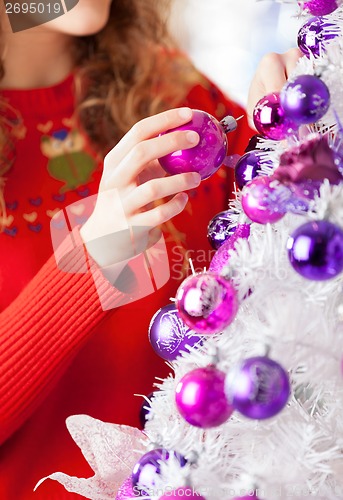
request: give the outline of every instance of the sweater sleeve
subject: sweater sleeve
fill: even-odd
[[[85,259],[83,244],[77,246],[73,252],[65,252],[62,271],[56,263],[55,256],[51,257],[21,293],[0,315],[0,442],[4,442],[34,411],[63,373],[74,356],[90,336],[93,330],[106,315],[105,309],[112,309],[123,303],[123,293],[111,286],[94,263],[90,263],[93,270],[83,273]],[[102,300],[100,305],[99,294]]]

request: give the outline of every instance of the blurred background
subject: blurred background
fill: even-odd
[[[302,23],[298,16],[299,9],[296,0],[282,3],[275,0],[174,0],[170,22],[170,29],[182,50],[189,55],[195,66],[214,82],[230,97],[245,107],[247,99],[249,85],[259,61],[263,55],[269,52],[284,52],[288,49],[296,46],[297,32]]]

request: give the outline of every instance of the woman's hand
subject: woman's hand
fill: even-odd
[[[201,179],[199,173],[186,173],[167,177],[159,163],[158,158],[175,151],[194,147],[199,141],[199,135],[193,131],[176,131],[159,136],[159,134],[191,121],[192,115],[191,108],[180,108],[167,111],[142,120],[136,124],[108,154],[104,161],[104,169],[94,210],[91,216],[81,229],[80,233],[89,253],[100,267],[107,267],[120,262],[126,261],[145,250],[152,240],[158,238],[155,228],[177,215],[185,208],[188,198],[184,192],[199,185]]]
[[[280,92],[289,76],[294,69],[299,58],[303,55],[299,49],[295,48],[289,50],[283,54],[270,53],[264,56],[259,64],[250,86],[247,108],[250,124],[254,127],[252,118],[254,109],[255,106],[260,99],[266,95],[275,92]]]

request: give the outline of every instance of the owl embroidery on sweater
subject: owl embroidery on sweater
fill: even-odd
[[[96,163],[92,156],[84,151],[86,143],[85,138],[76,130],[61,129],[55,132],[51,136],[46,135],[42,136],[40,146],[42,154],[49,159],[47,167],[49,174],[55,179],[64,183],[59,192],[62,193],[76,189],[80,186],[84,185],[91,181],[93,172],[96,170]]]

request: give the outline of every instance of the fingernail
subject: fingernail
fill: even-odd
[[[192,117],[192,110],[190,108],[186,107],[182,108],[180,108],[178,112],[180,117],[183,119],[191,119]]]
[[[201,181],[201,175],[195,172],[193,173],[192,174],[192,183],[196,186],[198,186],[199,185]]]
[[[188,199],[188,195],[185,193],[181,193],[180,196],[180,201],[183,203],[187,203]]]
[[[199,136],[197,132],[193,131],[188,131],[186,135],[187,141],[191,144],[197,144],[199,140]]]

